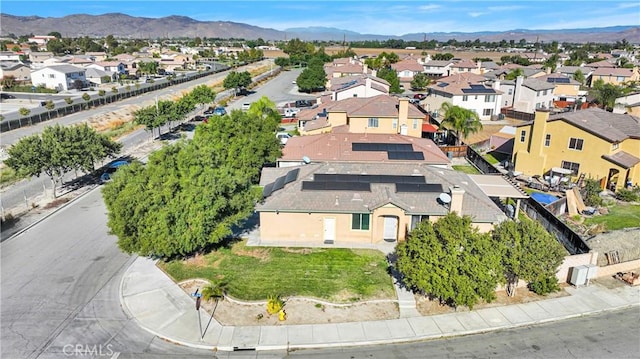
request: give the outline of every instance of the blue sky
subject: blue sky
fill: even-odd
[[[59,17],[71,14],[85,13],[94,15],[115,12],[131,15],[157,18],[172,15],[181,15],[204,21],[231,21],[280,30],[293,27],[320,26],[332,27],[364,33],[391,35],[400,35],[408,33],[498,31],[517,29],[554,29],[600,27],[623,25],[640,25],[640,1],[587,0],[557,1],[542,0],[534,1],[458,1],[454,0],[424,1],[309,1],[305,0],[285,1],[124,1],[120,0],[102,1],[83,0],[55,1],[2,0],[0,6],[1,13],[24,16]]]

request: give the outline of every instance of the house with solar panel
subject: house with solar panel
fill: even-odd
[[[611,113],[598,108],[590,108],[583,110],[552,115],[546,110],[538,110],[533,121],[518,125],[516,129],[512,161],[515,166],[515,171],[527,176],[544,175],[553,170],[558,173],[554,168],[565,170],[576,180],[579,176],[600,180],[601,188],[618,189],[630,185],[640,185],[640,118],[626,114]]]
[[[553,99],[554,107],[561,108],[572,107],[579,101],[585,104],[586,100],[586,91],[580,91],[580,83],[572,78],[559,73],[552,73],[536,78],[539,80],[547,82],[554,85],[553,94]]]
[[[422,221],[436,221],[450,212],[470,216],[474,226],[484,233],[508,218],[484,191],[496,190],[504,196],[511,192],[520,198],[526,198],[526,194],[520,193],[500,176],[489,176],[492,183],[487,183],[485,176],[474,177],[463,173],[413,160],[388,160],[391,163],[315,161],[311,158],[307,164],[294,167],[263,168],[260,184],[263,188],[263,199],[256,207],[260,222],[260,238],[255,245],[292,246],[323,246],[369,248],[384,242],[394,243],[405,239],[408,233]],[[354,142],[352,150],[366,152],[372,151],[392,153],[403,152],[401,147],[388,147],[381,149],[380,144]]]
[[[500,105],[502,101],[503,92],[499,90],[500,81],[496,81],[491,84],[483,76],[475,74],[469,72],[448,76],[438,80],[436,83],[429,86],[429,93],[426,98],[421,101],[422,106],[429,111],[436,111],[440,109],[443,103],[447,102],[463,108],[475,111],[483,121],[491,120],[495,116],[500,113]]]

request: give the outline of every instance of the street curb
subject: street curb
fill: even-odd
[[[4,240],[0,241],[3,243],[11,241],[22,234],[58,212],[64,209],[71,204],[96,190],[100,188],[100,185],[95,185],[95,187],[87,191],[64,203],[57,207],[52,211],[48,213],[43,217],[28,225],[24,228],[20,230]]]
[[[521,323],[504,325],[488,328],[476,329],[472,330],[432,335],[418,335],[410,337],[390,339],[368,340],[356,342],[335,342],[316,344],[302,344],[292,345],[288,343],[285,345],[265,345],[252,348],[256,351],[267,351],[305,349],[338,348],[343,347],[359,347],[363,346],[407,343],[458,337],[499,331],[507,329],[511,329],[539,325],[564,320],[577,318],[635,307],[640,307],[640,303],[632,303],[604,309],[600,309],[557,317]],[[197,349],[212,350],[230,352],[234,351],[234,347],[228,346],[219,346],[208,344],[200,344],[168,337],[145,326],[135,317],[131,313],[124,300],[123,291],[124,279],[135,261],[133,260],[121,278],[119,290],[119,298],[123,309],[129,318],[132,318],[140,328],[164,340],[184,346]],[[408,320],[408,324],[415,333],[415,330]],[[229,328],[236,328],[236,326],[222,326]],[[157,266],[155,270],[160,270]],[[162,270],[162,275],[166,275]],[[408,318],[399,318],[407,320]]]

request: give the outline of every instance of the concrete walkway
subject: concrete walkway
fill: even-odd
[[[392,320],[327,324],[260,326],[222,326],[214,319],[208,324],[210,316],[203,310],[195,311],[195,302],[164,273],[156,267],[154,261],[138,257],[123,275],[120,294],[123,308],[128,315],[134,318],[141,327],[161,338],[187,346],[211,350],[230,351],[239,349],[276,350],[383,344],[449,337],[536,324],[636,306],[640,306],[640,287],[625,286],[609,289],[597,284],[579,288],[567,288],[568,296],[528,303],[431,316],[410,316]],[[198,316],[206,333],[201,340]]]

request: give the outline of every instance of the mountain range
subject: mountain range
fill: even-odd
[[[455,39],[459,41],[474,40],[486,41],[519,40],[548,42],[552,41],[581,43],[590,42],[613,42],[625,39],[631,43],[640,43],[640,26],[616,26],[599,28],[551,30],[532,30],[518,29],[500,32],[475,32],[469,33],[453,32],[414,33],[397,36],[378,34],[361,34],[356,32],[334,28],[322,27],[290,28],[284,31],[228,21],[199,21],[188,17],[175,15],[161,18],[135,17],[120,13],[111,13],[98,15],[75,14],[59,18],[31,16],[17,16],[0,13],[0,36],[35,34],[47,34],[54,31],[61,33],[64,37],[103,37],[110,34],[122,38],[178,38],[182,37],[231,38],[275,40],[284,40],[298,37],[303,40],[350,41],[398,39],[409,41],[435,40],[440,41]]]

